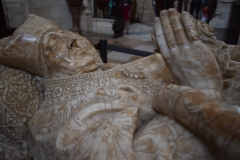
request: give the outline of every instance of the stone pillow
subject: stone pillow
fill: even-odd
[[[28,131],[28,123],[31,119],[34,114],[38,109],[39,105],[43,98],[41,86],[36,77],[24,71],[12,68],[7,67],[1,64],[0,65],[0,151],[4,153],[0,155],[0,159],[4,157],[14,158],[14,154],[16,154],[20,152],[28,149],[27,135]],[[10,37],[0,40],[0,50],[4,44]]]

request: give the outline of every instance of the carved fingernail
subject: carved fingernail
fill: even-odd
[[[182,15],[185,16],[188,14],[186,12],[182,12]]]
[[[166,11],[161,11],[161,16],[166,16]]]
[[[173,15],[178,12],[174,9],[169,9],[168,11],[170,15]]]
[[[176,9],[169,9],[169,13],[170,11],[171,13],[176,11],[174,10]]]

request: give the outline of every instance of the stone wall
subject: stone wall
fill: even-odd
[[[8,26],[16,28],[20,25],[24,15],[29,14],[35,14],[37,15],[51,20],[58,24],[60,27],[66,30],[71,30],[72,26],[72,17],[67,4],[65,0],[2,0],[4,9],[5,17],[6,17]]]

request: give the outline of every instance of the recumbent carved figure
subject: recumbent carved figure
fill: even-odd
[[[65,31],[49,20],[33,15],[26,16],[21,26],[16,30],[12,36],[1,40],[0,61],[1,65],[0,82],[0,112],[2,116],[0,122],[0,151],[2,159],[133,159],[235,159],[239,159],[239,137],[240,117],[238,112],[239,100],[239,47],[235,46],[229,46],[214,37],[212,29],[205,23],[197,21],[185,12],[180,14],[174,9],[160,11],[160,18],[155,18],[155,26],[151,34],[153,40],[156,45],[156,54],[122,65],[103,64],[96,50],[85,38],[71,32]]]

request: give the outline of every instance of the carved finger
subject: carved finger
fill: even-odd
[[[162,10],[160,13],[161,22],[162,22],[163,31],[165,35],[166,40],[169,48],[171,48],[177,46],[177,42],[175,37],[173,29],[169,18],[167,10]]]
[[[155,31],[157,43],[160,49],[160,51],[164,59],[167,59],[171,57],[170,54],[170,52],[167,44],[166,41],[163,31],[162,25],[160,21],[160,18],[156,17],[158,18],[155,18]]]
[[[160,53],[160,50],[157,42],[156,37],[155,29],[153,28],[150,33],[150,35],[152,39],[152,40],[154,43],[155,44],[154,48],[154,52]]]
[[[185,28],[185,30],[187,34],[188,40],[191,42],[197,40],[199,40],[200,39],[196,28],[194,23],[190,16],[187,12],[182,12],[181,15],[183,24]]]
[[[181,45],[189,41],[187,40],[189,39],[187,39],[185,31],[181,21],[181,19],[177,10],[172,8],[168,10],[169,17],[171,22],[172,27],[175,34],[175,36],[177,40],[178,45]]]
[[[155,33],[155,29],[153,29],[150,31],[150,35],[151,37],[153,42],[157,45],[156,34]]]
[[[197,21],[190,13],[183,11],[188,14],[193,22],[195,27],[197,28],[197,23],[198,19]]]

